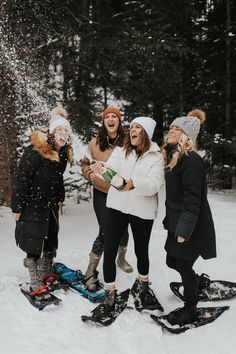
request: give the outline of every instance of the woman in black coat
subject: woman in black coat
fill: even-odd
[[[167,320],[173,325],[176,324],[182,325],[191,322],[195,319],[199,284],[199,278],[193,270],[193,266],[198,257],[201,256],[205,259],[216,257],[216,247],[214,226],[211,212],[207,198],[207,185],[203,160],[195,150],[195,142],[200,129],[200,124],[204,122],[205,118],[204,112],[199,110],[193,110],[185,117],[176,118],[172,123],[166,138],[166,144],[164,147],[164,155],[166,163],[166,215],[163,223],[168,232],[165,248],[167,255],[166,262],[169,267],[174,269],[180,273],[183,284],[185,300],[185,306],[170,313]]]
[[[49,272],[58,246],[58,232],[59,228],[58,217],[59,208],[64,200],[65,194],[63,180],[63,176],[68,160],[72,163],[72,148],[69,141],[71,130],[69,122],[66,119],[67,114],[65,110],[61,108],[55,108],[52,112],[52,118],[50,122],[49,131],[43,130],[33,131],[31,139],[31,145],[26,148],[21,158],[14,186],[11,204],[12,212],[16,222],[15,236],[17,245],[27,254],[24,260],[24,266],[29,270],[31,281],[31,288],[34,289],[41,285],[42,275]]]

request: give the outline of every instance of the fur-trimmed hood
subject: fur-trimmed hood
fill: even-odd
[[[48,142],[49,134],[50,133],[46,130],[41,129],[43,130],[37,130],[32,133],[31,138],[31,142],[34,147],[43,158],[48,159],[52,161],[58,161],[58,163],[60,159],[57,151],[53,149],[52,145]],[[68,161],[69,161],[72,166],[73,163],[73,149],[71,145],[66,145]]]

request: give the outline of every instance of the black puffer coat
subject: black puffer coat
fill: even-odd
[[[211,212],[207,198],[207,187],[204,164],[202,158],[195,152],[191,152],[182,157],[174,168],[166,173],[166,215],[163,223],[165,228],[169,231],[165,247],[167,253],[171,256],[184,259],[194,260],[200,255],[205,259],[216,257],[216,246],[214,225]],[[176,236],[182,236],[187,240],[183,243],[177,243]]]
[[[17,221],[15,235],[17,245],[23,250],[28,253],[40,255],[42,251],[45,238],[52,237],[55,241],[54,247],[57,248],[57,239],[58,227],[58,202],[64,200],[65,194],[63,179],[63,174],[66,168],[68,157],[67,148],[63,147],[58,154],[47,142],[47,134],[37,131],[32,134],[32,144],[26,148],[20,162],[13,192],[11,204],[12,212],[20,212],[21,214],[19,221]],[[49,225],[49,218],[51,223],[54,222],[55,226]],[[55,233],[54,235],[49,235],[49,231]]]

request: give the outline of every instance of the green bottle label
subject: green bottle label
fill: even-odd
[[[123,189],[123,188],[125,184],[125,180],[120,176],[113,170],[107,167],[104,173],[102,173],[102,177],[109,183],[114,187],[117,189]]]
[[[117,173],[111,169],[107,168],[105,172],[103,174],[102,172],[102,176],[109,184],[112,179]]]

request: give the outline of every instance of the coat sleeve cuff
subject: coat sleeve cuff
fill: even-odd
[[[196,224],[198,217],[198,216],[192,213],[186,212],[182,212],[176,227],[175,233],[175,237],[180,236],[186,239],[187,242],[190,238],[192,234]]]

